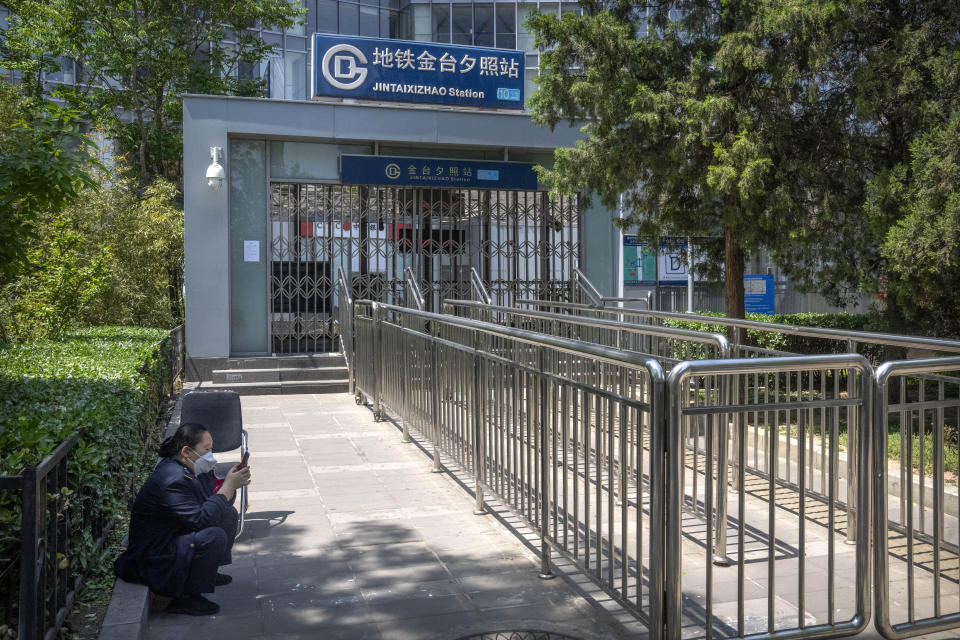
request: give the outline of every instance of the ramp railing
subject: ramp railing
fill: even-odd
[[[475,268],[471,266],[470,271],[471,295],[478,302],[488,305],[492,305],[492,299],[483,280],[479,275]]]
[[[337,332],[340,338],[340,350],[345,360],[348,370],[348,393],[355,393],[355,362],[354,339],[353,306],[353,300],[342,269],[339,269],[337,279],[338,298],[339,302],[337,325]]]
[[[957,435],[960,424],[960,357],[889,362],[877,368],[875,384],[874,452],[875,548],[875,596],[877,629],[890,640],[954,629],[960,624],[960,549],[958,545],[958,517],[960,513],[957,480],[960,476],[957,459]],[[891,449],[897,461],[891,461]]]
[[[406,267],[404,271],[405,280],[404,278],[405,298],[406,306],[420,310],[425,310],[425,300],[418,283],[416,276],[410,267]]]
[[[790,325],[751,320],[662,311],[627,309],[595,309],[584,305],[531,299],[516,299],[516,305],[561,311],[581,316],[603,318],[621,318],[623,322],[646,324],[660,324],[671,320],[723,326],[774,334],[778,334],[820,339],[834,344],[835,348],[854,353],[861,346],[884,347],[899,347],[905,349],[916,349],[934,353],[960,354],[960,341],[955,340],[883,333]],[[735,346],[734,354],[741,357],[777,355],[774,351],[739,344]]]
[[[475,512],[484,512],[484,493],[494,494],[541,536],[541,577],[551,577],[550,558],[554,551],[569,560],[619,602],[655,629],[661,629],[663,582],[662,549],[662,455],[650,455],[650,451],[662,451],[661,400],[663,372],[657,361],[641,355],[585,342],[472,320],[365,301],[355,302],[358,392],[373,399],[375,415],[380,420],[390,411],[406,424],[410,422],[433,447],[433,470],[441,470],[441,453],[471,473],[476,483]]]
[[[726,338],[720,334],[665,327],[626,325],[613,320],[584,318],[556,313],[524,310],[513,307],[494,306],[471,301],[447,299],[442,303],[442,311],[453,315],[488,321],[547,334],[590,342],[613,348],[640,353],[657,359],[664,368],[668,369],[678,362],[697,359],[718,359],[730,357],[730,348]]]
[[[699,626],[705,637],[798,638],[832,637],[860,632],[869,620],[869,482],[854,485],[856,510],[845,524],[839,498],[838,459],[842,441],[838,424],[863,425],[864,434],[847,433],[849,458],[867,461],[870,453],[871,366],[863,357],[854,355],[819,356],[688,362],[676,366],[668,377],[666,397],[668,416],[665,572],[672,577],[665,596],[666,638],[675,640]],[[725,517],[713,513],[713,504],[725,498],[724,458],[731,452],[741,488]],[[762,424],[767,435],[753,453],[760,453],[760,465],[748,473],[748,428]],[[791,458],[782,451],[780,433],[793,431],[804,445],[798,452],[798,461],[791,473]],[[704,393],[704,380],[717,377],[733,394]],[[820,453],[828,465],[812,475],[805,458]],[[771,378],[759,400],[750,391],[756,376]],[[856,528],[856,546],[846,546],[837,529]],[[733,544],[714,543],[714,527],[734,535]],[[685,522],[684,507],[704,513],[706,528],[699,519]],[[693,485],[694,504],[685,505],[685,486]],[[726,429],[734,431],[734,446],[728,449]],[[699,555],[682,543],[688,538],[700,549]],[[703,440],[703,446],[688,447],[689,440]],[[727,567],[714,568],[719,557]]]
[[[462,467],[475,481],[474,511],[485,512],[485,496],[494,495],[538,533],[541,576],[550,577],[553,553],[563,557],[649,626],[651,639],[668,640],[690,637],[783,640],[853,636],[865,629],[875,604],[877,629],[890,640],[960,628],[960,497],[953,484],[960,475],[955,445],[960,412],[960,357],[887,363],[875,373],[864,356],[848,354],[686,361],[675,364],[665,380],[661,364],[647,355],[528,329],[356,300],[352,325],[358,400],[371,399],[377,420],[391,415],[402,423],[405,438],[414,427],[432,452],[432,470],[442,472],[444,461]]]

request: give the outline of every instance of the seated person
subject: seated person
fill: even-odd
[[[117,559],[114,565],[116,575],[129,582],[145,584],[155,593],[172,598],[166,611],[194,615],[211,615],[219,612],[219,605],[203,597],[201,593],[213,593],[215,586],[227,585],[233,578],[217,571],[218,567],[231,563],[231,551],[238,522],[238,513],[232,505],[237,489],[250,483],[250,467],[233,466],[215,492],[213,440],[206,428],[196,423],[185,423],[160,446],[161,459],[137,495],[131,514],[128,547]]]

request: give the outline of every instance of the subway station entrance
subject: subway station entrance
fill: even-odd
[[[427,310],[438,310],[441,301],[448,298],[470,298],[472,272],[485,284],[495,304],[510,305],[517,298],[572,300],[573,269],[580,265],[580,211],[577,197],[553,199],[546,192],[469,189],[443,189],[274,182],[270,189],[269,282],[271,351],[276,354],[313,353],[337,350],[337,278],[341,270],[353,297],[405,305],[405,277],[410,272],[421,290]]]

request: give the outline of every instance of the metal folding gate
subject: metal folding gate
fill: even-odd
[[[270,226],[271,254],[270,274],[271,350],[275,353],[323,352],[337,349],[336,309],[339,301],[335,285],[338,270],[343,270],[355,299],[369,299],[392,303],[403,303],[405,268],[410,267],[416,275],[428,309],[438,309],[441,299],[469,297],[471,269],[476,271],[497,304],[512,304],[516,298],[531,297],[555,300],[572,299],[572,272],[579,264],[579,206],[576,198],[551,199],[546,192],[461,189],[434,189],[274,182],[271,186]]]

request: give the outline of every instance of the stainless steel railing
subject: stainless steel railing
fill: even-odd
[[[479,275],[474,267],[470,267],[470,279],[472,296],[479,302],[488,305],[492,305],[492,299],[483,280]]]
[[[675,320],[739,328],[771,333],[808,337],[838,342],[850,352],[855,352],[859,345],[880,345],[949,353],[960,353],[960,341],[918,336],[906,336],[894,334],[836,329],[807,327],[693,314],[647,310],[619,309],[598,309],[567,303],[527,299],[518,299],[515,304],[543,308],[549,308],[594,317],[621,317],[624,322],[633,322],[646,324],[659,323],[666,320]],[[751,353],[743,352],[744,357],[752,357]]]
[[[337,285],[339,306],[337,320],[337,331],[340,341],[340,350],[344,357],[348,370],[348,393],[355,393],[356,386],[355,381],[354,325],[353,320],[353,301],[349,287],[346,282],[343,270],[339,268],[337,278]]]
[[[619,602],[647,622],[651,629],[660,629],[663,591],[662,548],[662,455],[651,455],[649,451],[662,451],[662,369],[655,359],[586,342],[368,301],[355,302],[358,392],[372,398],[376,418],[384,417],[388,408],[403,421],[406,435],[408,422],[433,445],[433,470],[441,470],[441,454],[448,456],[475,476],[477,513],[484,510],[484,492],[495,494],[541,535],[541,577],[551,577],[550,558],[553,551],[567,558]]]
[[[960,624],[960,555],[958,525],[960,506],[956,483],[960,473],[956,459],[947,467],[948,443],[956,456],[957,429],[960,424],[960,357],[890,362],[878,368],[875,378],[874,456],[875,560],[875,583],[876,627],[887,638],[896,639],[954,629]],[[894,436],[899,436],[899,462],[891,462],[888,448]]]
[[[871,366],[862,356],[841,355],[688,362],[676,366],[668,377],[665,400],[668,414],[665,572],[672,577],[665,596],[666,638],[676,640],[690,624],[703,628],[705,637],[798,638],[832,637],[860,632],[869,620],[869,482],[855,483],[856,509],[844,526],[858,530],[854,547],[845,546],[837,530],[845,516],[839,501],[840,486],[836,473],[841,442],[832,415],[845,419],[855,414],[865,429],[863,438],[850,437],[851,459],[870,460],[869,424],[872,398]],[[795,476],[790,479],[790,460],[780,449],[780,430],[795,430],[801,443],[823,435],[829,463],[825,475],[809,478],[806,447],[801,448]],[[760,417],[768,432],[760,466],[763,472],[747,474],[748,427]],[[716,499],[725,497],[724,459],[731,451],[741,490],[724,517],[712,512]],[[796,383],[756,402],[749,392],[753,376],[771,376]],[[697,519],[690,523],[683,516],[684,486],[694,484],[697,503],[690,507],[704,511],[706,528]],[[842,380],[842,393],[809,393],[803,380],[824,378]],[[701,393],[704,378],[720,378],[731,395]],[[733,549],[714,545],[714,527],[735,532]],[[703,439],[703,457],[691,460],[689,440]],[[726,556],[731,567],[715,569],[716,556]],[[724,431],[730,427],[736,435],[729,451]],[[830,434],[823,434],[822,425],[833,425]],[[837,585],[837,575],[853,578]],[[684,593],[700,594],[696,599],[684,598]]]
[[[424,297],[420,289],[416,276],[410,267],[404,268],[404,280],[406,303],[407,306],[420,310],[425,310],[425,302]]]
[[[590,308],[602,308],[610,304],[633,303],[645,304],[647,309],[654,309],[653,292],[648,292],[647,296],[643,298],[629,297],[612,297],[602,296],[596,288],[586,276],[579,268],[574,268],[573,271],[574,282],[577,286],[577,290],[581,292],[580,299],[584,299],[589,302],[583,306]]]
[[[651,638],[728,637],[759,639],[826,638],[853,635],[865,629],[875,603],[878,630],[891,640],[960,627],[960,497],[947,486],[957,462],[945,463],[946,449],[960,419],[960,358],[890,363],[874,372],[863,357],[853,354],[691,361],[676,364],[665,383],[659,363],[646,355],[514,327],[358,300],[354,320],[358,397],[370,396],[378,420],[390,413],[401,419],[405,438],[413,427],[433,446],[432,470],[441,471],[444,455],[471,473],[476,481],[475,511],[483,511],[485,494],[496,495],[541,535],[541,575],[549,576],[551,554],[561,554],[649,625]],[[888,430],[904,432],[900,467],[887,460]],[[869,599],[871,561],[876,574],[874,602]],[[736,490],[728,496],[729,467]]]
[[[685,360],[730,358],[730,347],[726,338],[720,334],[665,327],[627,325],[611,320],[584,318],[556,313],[520,310],[514,307],[503,307],[462,300],[448,300],[443,301],[442,310],[446,313],[527,329],[532,331],[590,342],[613,348],[640,353],[657,359],[666,370]]]

